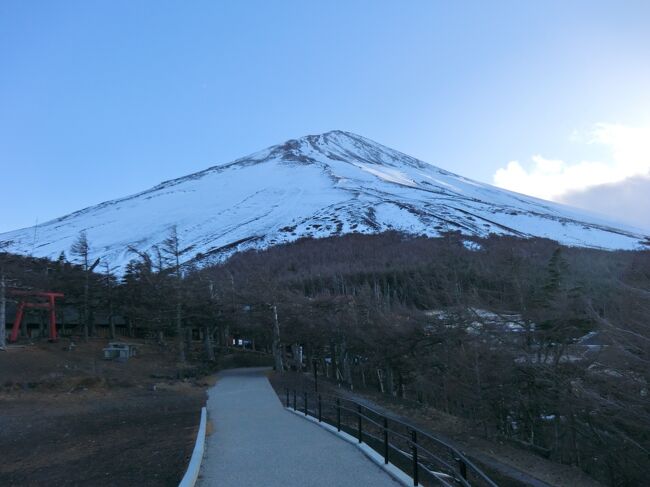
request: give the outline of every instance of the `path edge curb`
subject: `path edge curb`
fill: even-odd
[[[178,486],[181,487],[194,487],[198,478],[199,473],[204,453],[206,433],[207,415],[206,407],[202,407],[201,412],[201,418],[194,449],[186,472]]]
[[[285,407],[286,410],[296,415],[321,427],[327,431],[349,443],[357,447],[362,453],[383,470],[396,481],[405,487],[413,487],[413,478],[409,476],[401,470],[391,464],[385,464],[384,459],[381,455],[364,443],[359,444],[358,439],[342,431],[339,432],[335,427],[324,422],[320,422],[315,418],[305,415],[304,412],[294,410],[290,407]]]

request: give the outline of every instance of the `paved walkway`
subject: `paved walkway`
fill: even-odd
[[[222,373],[215,386],[210,390],[207,406],[209,418],[213,426],[213,432],[206,440],[206,449],[198,485],[205,487],[257,487],[343,487],[348,486],[397,487],[397,483],[355,447],[318,426],[285,410],[266,377],[264,369],[235,369]]]

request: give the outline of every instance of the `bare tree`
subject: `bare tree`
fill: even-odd
[[[83,312],[83,329],[84,339],[88,339],[89,334],[94,335],[94,324],[92,323],[90,309],[90,275],[99,263],[100,259],[96,259],[94,263],[90,264],[90,246],[85,229],[80,233],[77,239],[73,244],[71,248],[71,253],[79,258],[84,274]]]
[[[88,339],[89,333],[89,328],[88,324],[89,316],[89,277],[87,271],[89,267],[89,245],[86,232],[82,230],[71,248],[71,253],[79,258],[85,274],[83,300],[83,311],[82,315],[83,323],[83,331],[84,339]]]
[[[207,321],[206,321],[203,328],[204,336],[204,346],[207,360],[211,362],[215,360],[215,356],[214,351],[212,340],[212,331]],[[209,281],[208,290],[209,288],[210,308],[211,312],[214,308],[216,299],[213,282]]]
[[[6,347],[6,289],[5,280],[4,267],[0,262],[0,330],[0,350],[4,350]]]
[[[282,345],[280,335],[280,330],[277,310],[277,306],[274,304],[272,305],[273,317],[273,333],[272,348],[274,359],[275,369],[279,372],[283,372],[284,368],[283,360]]]
[[[4,256],[3,248],[9,245],[5,242],[0,244],[0,350],[4,350],[6,347],[6,283],[5,279]]]
[[[115,277],[111,268],[107,260],[104,264],[104,273],[106,289],[106,302],[108,310],[108,317],[110,338],[115,340],[116,336],[114,310],[113,293],[113,289],[115,285]]]
[[[175,298],[176,302],[175,311],[175,324],[179,357],[179,362],[185,362],[186,356],[183,338],[182,311],[182,272],[180,260],[183,252],[180,246],[180,241],[176,227],[175,225],[170,228],[168,236],[163,242],[162,252],[166,255],[167,262],[174,276]]]

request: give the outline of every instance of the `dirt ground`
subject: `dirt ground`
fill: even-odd
[[[351,392],[321,378],[319,382],[319,391],[323,393],[337,394],[367,405],[367,406],[425,430],[454,445],[482,467],[502,487],[522,487],[531,485],[565,487],[601,487],[603,486],[576,467],[556,463],[543,458],[533,453],[502,442],[485,440],[460,419],[432,408],[426,408],[393,398],[369,390]],[[285,387],[300,389],[313,390],[313,380],[310,375],[287,372],[283,374],[271,373],[270,380],[281,401],[285,401]]]
[[[178,380],[178,370],[173,351],[137,340],[139,355],[124,363],[102,360],[101,350],[108,340],[92,340],[86,343],[79,342],[70,350],[68,340],[53,344],[44,342],[0,352],[0,448],[2,455],[0,466],[0,486],[122,486],[127,485],[150,486],[176,486],[182,477],[193,449],[201,408],[205,403],[205,382],[193,379]]]

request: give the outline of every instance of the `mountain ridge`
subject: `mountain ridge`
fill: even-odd
[[[437,236],[448,231],[458,231],[469,236],[486,237],[493,233],[514,236],[551,238],[567,245],[614,249],[646,248],[650,240],[642,232],[572,208],[503,190],[454,174],[356,134],[336,130],[289,140],[227,163],[215,165],[188,175],[165,181],[144,191],[84,208],[39,225],[0,234],[0,242],[8,243],[8,251],[52,258],[69,249],[81,230],[86,231],[94,251],[92,257],[103,257],[121,268],[135,255],[127,249],[148,251],[160,244],[171,226],[177,226],[181,240],[195,253],[185,258],[193,260],[197,254],[211,255],[218,261],[239,250],[266,247],[307,237],[315,238],[351,233],[376,233],[391,230],[417,235]]]

